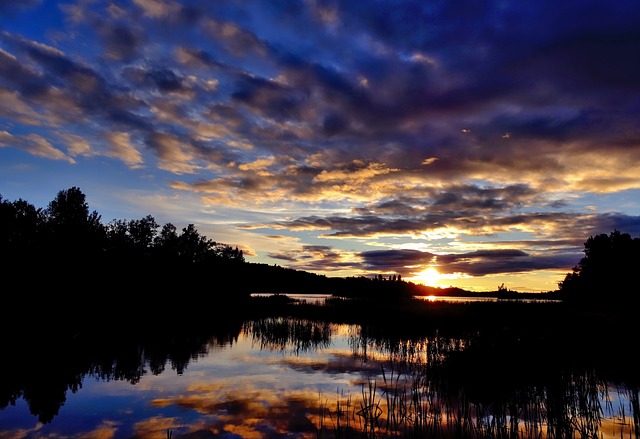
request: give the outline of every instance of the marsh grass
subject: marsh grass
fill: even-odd
[[[638,329],[629,321],[608,314],[606,319],[590,310],[570,309],[561,304],[482,303],[456,304],[395,304],[396,308],[367,302],[337,300],[311,308],[300,306],[279,310],[289,316],[303,316],[308,310],[313,318],[330,316],[333,322],[358,324],[360,329],[350,341],[354,355],[365,361],[377,359],[376,353],[383,351],[389,360],[377,375],[362,382],[360,392],[354,396],[339,393],[335,399],[320,399],[316,434],[319,439],[376,439],[399,438],[465,439],[640,439],[640,407],[638,394],[636,361],[628,358],[613,360],[593,353],[603,346],[613,352],[625,352],[628,339],[614,336],[607,328],[621,328],[633,338]],[[269,345],[285,346],[293,338],[304,335],[308,340],[297,347],[311,348],[322,345],[330,338],[330,328],[306,325],[284,328],[280,337],[270,338]],[[608,382],[614,382],[629,390],[623,406],[609,405],[610,392]],[[258,333],[272,333],[272,327],[254,327]],[[270,325],[281,326],[281,320],[266,320]],[[603,426],[603,420],[618,419]]]
[[[327,400],[322,401],[317,432],[318,439],[343,439],[350,438],[383,439],[392,438],[473,439],[601,439],[605,437],[639,439],[638,419],[630,419],[626,414],[627,409],[637,413],[631,406],[638,401],[638,392],[628,395],[629,407],[614,408],[610,403],[609,389],[591,373],[572,374],[559,379],[560,388],[516,387],[513,393],[503,397],[485,400],[473,400],[461,389],[447,388],[444,382],[429,376],[429,367],[424,365],[411,370],[383,369],[378,380],[371,378],[362,384],[359,399],[354,401],[351,396],[340,394],[331,407]],[[617,418],[617,422],[605,434],[602,421],[608,417]]]

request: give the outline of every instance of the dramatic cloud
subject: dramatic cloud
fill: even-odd
[[[216,231],[222,224],[242,236],[281,233],[292,240],[261,240],[271,245],[255,249],[256,260],[327,273],[353,275],[395,271],[405,265],[427,264],[429,254],[438,255],[442,270],[476,277],[482,289],[482,278],[502,274],[533,275],[540,270],[569,271],[581,256],[581,245],[589,235],[619,230],[636,235],[640,228],[640,130],[638,126],[640,79],[640,8],[632,2],[542,1],[532,3],[419,1],[325,2],[298,0],[287,2],[216,2],[155,0],[91,1],[72,0],[60,5],[29,1],[0,4],[0,154],[12,173],[3,173],[2,186],[12,188],[34,179],[23,164],[35,158],[71,167],[58,181],[67,182],[72,174],[78,187],[92,185],[91,175],[107,182],[114,166],[124,166],[128,175],[95,192],[101,198],[131,188],[172,193],[177,202],[174,223],[198,221]],[[536,242],[572,242],[544,253]],[[137,209],[101,202],[115,213]],[[557,280],[546,279],[538,290],[549,290]],[[412,264],[412,250],[425,253]],[[406,263],[396,260],[398,250],[408,258]],[[15,198],[30,199],[29,193],[15,193]],[[194,195],[202,204],[193,211]],[[507,249],[524,253],[505,255]]]
[[[563,269],[569,264],[575,264],[575,257],[574,253],[545,254],[532,256],[520,250],[506,250],[481,250],[468,253],[435,255],[430,253],[413,250],[387,250],[363,252],[361,255],[364,261],[364,266],[374,270],[389,272],[407,273],[407,267],[416,266],[437,266],[438,271],[443,274],[456,273],[464,273],[471,276],[480,276],[505,272],[524,272],[543,269]]]

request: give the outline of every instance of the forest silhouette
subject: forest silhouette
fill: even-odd
[[[388,296],[434,293],[434,289],[402,281],[400,275],[363,277],[333,278],[304,271],[272,265],[246,262],[242,250],[201,235],[194,225],[190,224],[180,231],[171,223],[160,226],[151,214],[139,219],[115,219],[105,224],[98,212],[90,210],[85,194],[76,186],[60,191],[46,208],[38,208],[22,199],[11,202],[0,197],[1,246],[4,258],[9,262],[10,272],[21,276],[29,285],[45,287],[58,283],[67,290],[81,292],[86,288],[106,291],[124,287],[146,289],[161,288],[198,288],[207,294],[216,294],[218,299],[232,300],[241,299],[251,293],[331,293],[348,296],[366,294],[372,297],[383,293]],[[447,293],[459,293],[463,290],[450,288]]]
[[[77,187],[61,190],[46,208],[38,208],[23,199],[9,201],[0,196],[0,246],[7,271],[25,293],[20,295],[25,301],[36,297],[44,304],[69,306],[71,310],[93,297],[107,310],[112,303],[120,310],[126,302],[128,308],[137,309],[136,302],[147,300],[162,292],[167,292],[171,311],[178,312],[190,297],[202,304],[214,302],[237,303],[244,301],[253,293],[321,293],[344,297],[370,298],[389,302],[406,300],[416,295],[446,295],[473,296],[478,294],[453,287],[445,288],[428,287],[403,280],[400,274],[387,277],[381,275],[335,278],[273,265],[246,262],[242,249],[204,237],[192,223],[180,231],[171,223],[159,225],[151,214],[139,219],[117,219],[104,223],[100,214],[90,209],[84,193]],[[609,234],[590,236],[585,243],[584,256],[553,292],[528,294],[510,290],[501,285],[496,291],[485,294],[501,298],[531,298],[562,299],[575,304],[603,304],[603,298],[617,306],[631,298],[631,289],[634,284],[634,268],[640,263],[640,238],[632,238],[629,234],[615,230]]]

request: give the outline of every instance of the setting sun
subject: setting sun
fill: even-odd
[[[433,286],[437,285],[440,278],[440,274],[435,267],[429,267],[422,271],[416,278],[423,283],[428,286]]]

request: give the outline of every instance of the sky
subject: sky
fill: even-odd
[[[171,223],[179,229],[193,223],[201,236],[242,249],[247,261],[304,270],[333,277],[399,275],[405,280],[441,287],[455,286],[473,291],[494,291],[500,286],[520,292],[550,292],[580,260],[588,237],[617,230],[640,237],[640,3],[635,1],[549,0],[523,1],[372,0],[367,2],[319,0],[121,0],[0,0],[0,195],[9,202],[21,199],[43,209],[62,190],[78,187],[105,224],[115,220],[138,220],[151,214],[160,225]]]

